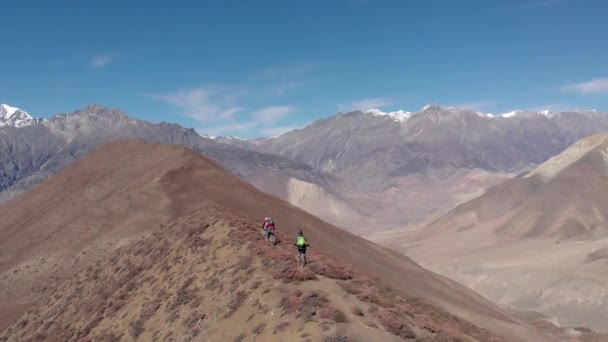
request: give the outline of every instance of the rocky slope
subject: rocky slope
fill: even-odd
[[[255,144],[257,150],[275,153],[303,161],[324,171],[349,178],[354,191],[381,191],[392,185],[396,178],[415,174],[447,175],[457,169],[481,169],[494,172],[518,172],[527,167],[538,164],[553,156],[581,138],[597,132],[608,130],[608,116],[590,111],[568,112],[547,114],[523,112],[506,117],[496,117],[457,108],[446,108],[436,105],[428,105],[420,111],[396,120],[394,115],[378,115],[377,111],[347,113],[320,120],[302,129],[293,131],[274,139],[267,139]]]
[[[393,245],[435,271],[447,275],[478,291],[498,303],[521,310],[533,310],[554,318],[566,325],[584,325],[605,331],[608,318],[608,296],[605,290],[608,280],[605,247],[608,240],[608,203],[605,195],[608,190],[608,134],[602,133],[581,140],[532,171],[490,189],[482,196],[459,206],[426,227],[415,237],[410,236]],[[399,239],[393,236],[393,243]]]
[[[371,235],[378,231],[389,230],[420,223],[432,215],[440,214],[463,201],[479,195],[485,188],[495,185],[541,163],[564,150],[567,146],[581,138],[608,129],[608,116],[595,111],[550,112],[516,111],[498,116],[456,108],[444,108],[438,105],[429,105],[414,113],[400,111],[387,113],[377,110],[339,114],[333,117],[319,120],[304,128],[287,133],[279,137],[246,142],[241,139],[217,138],[222,142],[258,151],[279,154],[295,160],[302,161],[334,176],[339,180],[335,189],[359,212],[374,218],[375,230],[369,232],[370,223],[362,220],[336,222],[363,234]]]
[[[1,340],[150,340],[193,340],[197,336],[215,340],[370,340],[445,340],[498,341],[551,340],[547,335],[500,310],[474,293],[442,277],[426,271],[404,256],[340,230],[241,181],[214,163],[185,148],[153,144],[140,141],[121,141],[105,146],[82,158],[38,187],[0,206],[1,221],[0,276],[1,285],[0,302],[6,323],[11,323],[0,335]],[[303,228],[311,244],[309,265],[301,270],[296,266],[293,248],[289,242],[299,228]],[[273,247],[261,240],[258,218],[272,211],[278,224],[280,243]]]
[[[231,171],[242,177],[259,176],[269,172],[279,173],[288,181],[292,179],[314,184],[332,195],[332,177],[317,170],[301,162],[294,161],[284,157],[251,151],[218,143],[213,140],[201,137],[193,129],[186,129],[178,125],[165,123],[155,124],[131,118],[121,111],[96,105],[92,105],[69,114],[59,114],[41,123],[19,128],[11,127],[0,128],[0,200],[13,197],[31,188],[97,147],[120,138],[140,138],[164,144],[177,144],[191,148],[216,160]],[[287,187],[287,184],[279,184],[275,188]]]

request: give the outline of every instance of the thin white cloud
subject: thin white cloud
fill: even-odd
[[[155,94],[147,95],[151,98],[176,106],[181,110],[181,114],[196,120],[205,122],[218,119],[225,120],[232,119],[234,115],[246,109],[235,104],[238,95],[238,91],[234,89],[226,87],[210,86],[178,91],[166,94]]]
[[[295,111],[296,108],[292,106],[274,106],[270,107],[263,108],[252,113],[253,118],[264,123],[274,123],[284,118]]]
[[[459,104],[451,105],[448,107],[466,108],[464,109],[475,110],[482,110],[486,109],[490,106],[494,105],[498,102],[496,101],[487,100],[481,100],[483,101],[468,102]]]
[[[361,110],[367,110],[373,108],[381,108],[395,103],[395,100],[393,98],[381,97],[377,97],[375,98],[371,98],[358,100],[346,103],[338,104],[338,109],[342,111]]]
[[[175,107],[178,114],[196,120],[202,124],[198,130],[201,134],[216,135],[233,135],[250,136],[255,133],[259,134],[264,130],[274,134],[285,129],[286,123],[282,121],[298,109],[290,105],[277,105],[258,108],[252,111],[246,109],[248,101],[259,101],[262,93],[270,89],[266,83],[266,87],[243,84],[239,86],[227,86],[207,85],[199,87],[179,90],[165,93],[154,93],[145,95],[149,98]],[[270,69],[264,72],[265,75],[274,75],[278,69]],[[291,82],[283,86],[290,89],[297,86]]]
[[[117,59],[117,56],[113,54],[105,54],[101,55],[98,55],[93,57],[91,61],[91,66],[95,68],[102,68],[108,65],[113,62]]]
[[[606,93],[608,93],[608,77],[603,78],[597,78],[584,82],[568,85],[562,88],[567,91],[577,92],[584,95]]]

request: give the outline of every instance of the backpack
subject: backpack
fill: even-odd
[[[299,247],[304,247],[306,244],[306,238],[305,240],[304,236],[298,236],[296,240],[296,245]]]

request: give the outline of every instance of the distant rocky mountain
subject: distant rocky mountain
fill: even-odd
[[[482,196],[460,205],[422,229],[413,236],[406,231],[381,241],[403,251],[427,267],[461,282],[500,304],[520,310],[534,310],[567,325],[585,325],[606,332],[608,317],[608,294],[605,289],[608,282],[608,250],[606,246],[608,236],[608,133],[602,133],[581,139],[558,155],[549,159],[533,170],[489,189]]]
[[[0,174],[0,199],[9,198],[30,188],[97,146],[122,137],[141,138],[155,142],[187,146],[218,161],[225,167],[251,183],[333,223],[364,235],[374,230],[398,229],[407,224],[419,223],[430,217],[436,217],[456,205],[477,196],[486,188],[497,184],[548,159],[582,137],[608,129],[608,116],[595,111],[550,112],[515,111],[499,115],[486,114],[458,108],[445,108],[433,103],[416,112],[371,110],[346,113],[319,120],[308,126],[277,137],[249,140],[233,137],[202,137],[193,130],[169,123],[154,124],[131,118],[120,111],[95,105],[67,114],[60,114],[42,122],[24,127],[4,127],[0,128]]]
[[[595,110],[580,110],[561,112],[520,110],[498,115],[482,113],[460,108],[446,108],[431,103],[417,112],[396,111],[387,113],[376,109],[346,113],[319,120],[304,128],[287,133],[279,137],[250,142],[227,137],[219,141],[266,153],[277,154],[309,164],[340,179],[340,194],[360,199],[370,215],[394,225],[419,222],[437,210],[443,210],[479,194],[485,187],[494,185],[525,170],[530,169],[561,152],[568,146],[583,137],[608,130],[608,116]]]
[[[38,123],[42,121],[42,119],[35,118],[26,112],[18,108],[10,106],[6,104],[0,104],[0,127],[4,127],[8,126],[15,127],[22,127],[32,125]]]
[[[608,237],[608,197],[604,195],[608,190],[608,133],[602,133],[582,139],[557,156],[553,157],[529,173],[515,178],[487,190],[485,194],[458,207],[431,224],[424,234],[429,235],[460,231],[480,225],[491,224],[491,229],[498,237],[510,239],[547,238],[551,239],[584,241],[601,239]]]
[[[267,139],[254,145],[258,151],[274,153],[303,161],[324,171],[350,178],[353,191],[381,191],[393,185],[395,178],[416,174],[448,175],[455,169],[481,169],[493,172],[518,172],[524,168],[536,165],[555,155],[579,139],[594,133],[608,130],[608,116],[594,111],[562,112],[558,113],[521,111],[502,116],[495,116],[458,108],[445,108],[435,104],[425,106],[421,111],[414,113],[403,112],[385,113],[375,110],[342,114],[326,119],[319,120],[302,129],[287,133],[275,139]]]
[[[278,172],[286,182],[292,178],[303,182],[315,184],[329,193],[333,177],[317,170],[304,163],[291,160],[285,157],[252,151],[219,143],[211,139],[201,137],[192,129],[187,129],[175,124],[163,123],[156,124],[131,118],[121,111],[97,105],[92,105],[68,114],[60,114],[36,124],[14,127],[0,127],[0,200],[10,198],[34,186],[95,148],[120,138],[139,138],[154,142],[186,146],[218,161],[225,167],[243,178],[252,177],[261,177],[267,172]],[[281,188],[280,184],[272,184],[275,189]]]

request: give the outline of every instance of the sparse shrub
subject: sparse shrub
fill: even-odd
[[[117,342],[121,340],[121,335],[115,335],[112,333],[105,333],[99,337],[96,341],[103,342]]]
[[[249,270],[251,267],[252,262],[252,258],[248,256],[241,256],[239,260],[235,266],[234,273],[238,272],[240,270]]]
[[[356,295],[361,293],[361,286],[359,286],[351,281],[338,281],[337,284],[346,292],[350,294]]]
[[[160,302],[156,301],[155,301],[145,305],[140,313],[140,318],[138,318],[144,322],[148,321],[156,312],[160,306]]]
[[[382,310],[378,312],[377,317],[384,328],[391,333],[397,336],[404,338],[415,338],[416,336],[414,333],[404,321],[398,318],[395,314],[388,310]]]
[[[44,332],[48,331],[50,327],[54,324],[54,321],[50,320],[52,321],[45,321],[43,325],[42,330]]]
[[[202,303],[202,299],[199,297],[197,296],[190,302],[190,306],[194,309],[196,309],[200,307]]]
[[[271,275],[276,279],[280,279],[286,283],[297,281],[316,280],[317,278],[314,272],[308,268],[301,268],[296,265],[283,265],[278,267],[271,271]]]
[[[346,322],[346,315],[342,311],[335,307],[330,305],[328,305],[319,310],[319,316],[323,319],[329,319],[339,323]]]
[[[177,293],[174,300],[171,305],[168,306],[167,309],[168,312],[172,311],[181,306],[187,304],[191,301],[196,297],[192,290],[187,289],[183,288],[180,288]]]
[[[265,328],[267,324],[265,323],[261,323],[253,329],[253,333],[257,335],[261,334]]]
[[[274,327],[273,334],[278,334],[276,333],[283,332],[288,326],[289,328],[290,323],[288,322],[280,322]]]
[[[195,279],[195,277],[190,276],[192,277],[190,277],[186,280],[182,286],[183,290],[184,289],[188,288],[194,281]]]
[[[301,311],[301,315],[305,321],[312,321],[317,314],[317,309],[324,304],[328,302],[327,298],[315,292],[311,292],[309,295],[305,296],[302,306]]]
[[[317,307],[321,305],[329,302],[327,298],[325,296],[314,291],[311,292],[311,293],[306,296],[304,301],[304,305],[308,307]]]
[[[339,334],[337,334],[337,335],[325,337],[324,342],[349,342],[350,340],[347,336]]]
[[[385,299],[385,298],[378,296],[378,294],[374,292],[370,288],[356,296],[361,301],[375,304],[384,308],[389,308],[394,307],[394,304],[390,301]]]
[[[78,336],[83,337],[88,336],[88,335],[92,329],[96,327],[103,319],[103,316],[99,313],[95,318],[90,321],[89,322],[79,333]]]
[[[18,326],[19,329],[23,329],[27,325],[29,321],[26,319],[24,319],[20,321],[17,326]]]
[[[206,318],[206,315],[196,311],[191,313],[191,314],[188,318],[183,321],[183,324],[190,329],[194,329],[197,326],[198,322]]]
[[[178,320],[180,315],[179,316],[179,312],[175,311],[174,311],[167,317],[167,321],[168,323],[172,323]]]
[[[363,310],[359,306],[355,306],[353,309],[353,314],[355,314],[355,315],[363,317],[365,315]]]
[[[143,326],[143,322],[139,319],[138,320],[131,322],[128,329],[130,335],[134,337],[138,337],[144,330]]]
[[[308,265],[307,267],[311,269],[314,273],[333,279],[347,280],[352,279],[353,275],[353,271],[345,267],[340,267],[330,262],[316,262]]]
[[[259,288],[259,286],[263,283],[260,281],[256,281],[252,284],[251,289],[255,290],[255,289]]]
[[[303,299],[300,298],[301,294],[301,291],[299,294],[295,293],[293,293],[287,296],[282,298],[281,301],[279,305],[285,312],[291,312],[296,310],[299,309],[303,302]]]
[[[48,338],[46,334],[42,333],[38,333],[34,336],[33,340],[36,341],[47,341]]]
[[[232,299],[228,305],[228,311],[225,316],[225,318],[226,318],[232,315],[241,305],[245,300],[247,296],[245,292],[241,291],[239,291]]]
[[[234,339],[234,342],[242,342],[246,337],[246,335],[242,333]]]
[[[205,289],[209,290],[213,290],[220,289],[221,292],[222,287],[223,287],[217,276],[213,276],[210,280],[209,279],[206,285],[205,284]]]

